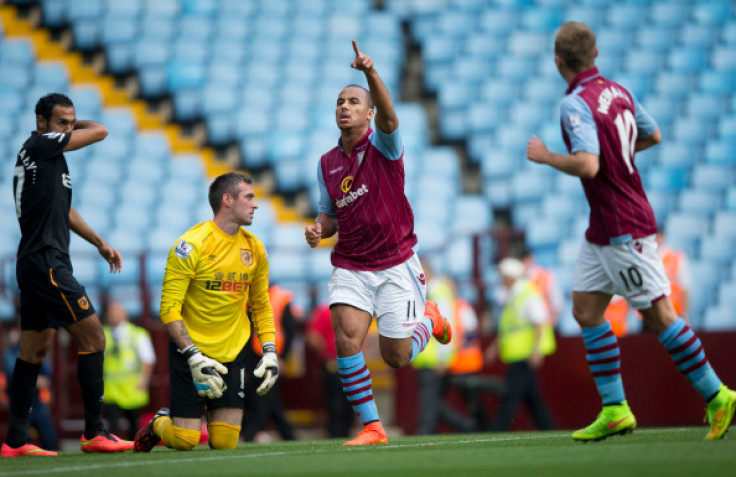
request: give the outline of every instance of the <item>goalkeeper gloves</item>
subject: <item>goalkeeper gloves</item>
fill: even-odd
[[[228,374],[228,370],[224,365],[217,361],[202,354],[198,348],[194,345],[190,345],[180,351],[187,360],[190,367],[195,387],[199,395],[211,399],[222,397],[223,393],[227,388],[220,374]]]
[[[263,382],[256,390],[259,395],[266,395],[278,379],[278,359],[276,347],[273,342],[267,342],[262,345],[263,356],[254,371],[254,377],[263,378]]]

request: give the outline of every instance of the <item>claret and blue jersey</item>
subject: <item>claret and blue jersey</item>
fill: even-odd
[[[384,270],[404,262],[412,255],[417,239],[413,231],[413,212],[404,193],[404,177],[403,147],[399,130],[395,130],[390,134],[369,129],[366,135],[354,145],[350,157],[343,152],[340,144],[321,157],[318,167],[318,179],[320,190],[319,212],[337,218],[339,237],[332,254],[333,266],[354,270]]]
[[[656,131],[657,124],[626,88],[601,76],[598,69],[594,67],[578,75],[570,85],[560,107],[563,137],[570,153],[583,151],[600,156],[600,172],[592,179],[581,179],[591,210],[589,227],[585,234],[588,241],[600,245],[606,245],[624,242],[656,233],[656,220],[643,188],[641,179],[634,163],[636,139],[648,137]]]

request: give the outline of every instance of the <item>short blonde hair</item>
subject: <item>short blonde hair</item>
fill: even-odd
[[[566,22],[560,27],[555,36],[555,55],[560,57],[568,67],[575,72],[581,72],[594,66],[595,59],[596,37],[594,32],[587,24],[578,22]]]

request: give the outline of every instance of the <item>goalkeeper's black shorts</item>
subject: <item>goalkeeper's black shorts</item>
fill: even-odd
[[[170,417],[191,418],[201,418],[203,411],[203,404],[209,409],[225,407],[234,407],[243,409],[245,398],[244,387],[245,369],[245,346],[233,362],[223,363],[228,369],[228,373],[222,377],[227,387],[221,398],[209,399],[205,397],[200,397],[194,385],[190,368],[186,360],[178,351],[173,341],[169,340],[169,361],[170,371],[169,375],[170,385]]]

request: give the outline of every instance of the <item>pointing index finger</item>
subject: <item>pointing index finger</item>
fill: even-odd
[[[361,54],[361,53],[357,45],[357,44],[356,40],[352,40],[352,45],[354,50],[356,54],[356,56],[360,56]]]

